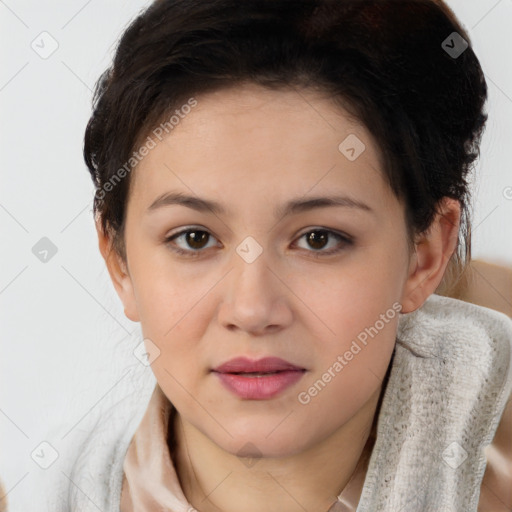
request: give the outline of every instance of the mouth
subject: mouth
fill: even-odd
[[[268,400],[282,393],[301,379],[307,370],[282,359],[269,357],[254,361],[242,357],[233,359],[216,368],[211,371],[228,391],[240,398],[246,400]]]

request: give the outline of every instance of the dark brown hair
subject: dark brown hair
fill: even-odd
[[[103,73],[96,86],[93,112],[85,132],[84,157],[96,188],[94,210],[104,232],[110,235],[114,247],[125,260],[124,221],[134,152],[149,132],[193,96],[249,82],[273,89],[305,87],[324,92],[363,124],[374,135],[384,158],[384,176],[399,200],[404,200],[409,235],[423,233],[431,224],[440,199],[447,196],[461,201],[462,215],[458,248],[451,262],[460,270],[470,261],[471,249],[468,175],[476,158],[487,116],[483,109],[487,96],[487,87],[480,64],[472,49],[469,37],[450,9],[439,0],[156,0],[130,24],[120,39],[112,66]],[[123,167],[123,179],[113,180]]]

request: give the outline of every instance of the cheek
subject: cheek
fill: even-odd
[[[367,324],[361,323],[362,327],[352,331],[355,335],[340,336],[336,343],[325,343],[317,348],[317,361],[313,373],[305,380],[297,391],[296,407],[306,418],[321,418],[322,430],[323,434],[328,435],[332,429],[344,424],[354,417],[381,387],[389,365],[395,343],[396,331],[399,313],[390,309],[385,320],[378,319]],[[320,434],[312,431],[311,436]]]
[[[149,278],[142,280],[136,289],[141,325],[143,336],[146,341],[146,350],[150,353],[154,352],[158,354],[151,364],[152,371],[160,385],[168,397],[180,404],[188,395],[179,395],[182,386],[194,395],[197,391],[193,377],[197,377],[201,362],[198,351],[200,342],[204,334],[205,326],[200,323],[198,316],[204,306],[200,299],[204,293],[203,289],[189,284],[181,283],[180,279],[162,278],[155,279]],[[152,344],[149,348],[147,339]]]
[[[194,396],[198,395],[199,374],[203,369],[203,363],[200,353],[202,340],[206,327],[199,319],[204,304],[200,300],[204,292],[192,286],[176,286],[176,282],[165,281],[161,279],[151,287],[148,286],[142,307],[143,312],[140,317],[144,338],[148,338],[158,347],[159,355],[151,364],[152,370],[160,386],[168,398],[174,403],[181,406],[190,400],[190,395]],[[179,293],[177,289],[187,291]]]
[[[151,340],[160,349],[160,355],[152,365],[155,374],[159,373],[168,380],[170,371],[177,379],[181,375],[188,379],[192,368],[199,368],[201,361],[199,354],[201,341],[214,312],[213,293],[219,276],[212,272],[204,273],[192,268],[188,269],[172,263],[171,258],[165,256],[164,251],[155,251],[164,253],[152,258],[148,251],[147,257],[141,252],[133,256],[133,283],[143,336]]]
[[[335,403],[342,406],[346,414],[355,412],[372,394],[380,385],[385,376],[395,344],[399,314],[396,308],[389,307],[370,319],[361,320],[353,317],[341,317],[337,325],[341,333],[334,342],[320,341],[316,348],[317,359],[312,373],[300,388],[306,395],[297,398],[300,404],[315,402],[324,404]]]
[[[195,311],[199,300],[211,286],[208,281],[213,281],[214,276],[206,277],[196,270],[193,274],[185,271],[182,265],[176,265],[164,248],[156,246],[145,248],[141,246],[134,249],[131,255],[131,270],[134,294],[141,323],[145,336],[167,343]]]
[[[306,275],[293,277],[292,286],[295,295],[302,299],[304,306],[299,304],[300,309],[304,311],[303,318],[307,319],[308,325],[317,340],[329,347],[343,348],[348,341],[354,339],[367,328],[373,326],[377,321],[383,337],[393,337],[390,322],[396,318],[399,309],[406,264],[405,259],[400,257],[399,251],[392,252],[375,247],[356,253],[337,267],[319,267],[308,271]],[[380,320],[384,314],[385,326]]]
[[[307,303],[322,321],[311,315],[312,320],[309,329],[315,332],[317,362],[313,372],[301,388],[303,394],[298,403],[311,405],[312,413],[318,406],[318,415],[326,408],[332,411],[339,421],[349,418],[375,391],[382,384],[394,348],[401,306],[399,302],[403,270],[399,255],[382,250],[357,260],[343,268],[336,275],[331,277],[329,286],[310,286],[316,281],[310,274],[299,292],[308,298]]]

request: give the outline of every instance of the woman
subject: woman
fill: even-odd
[[[138,354],[157,379],[152,394],[114,412],[86,441],[68,484],[72,510],[171,511],[356,511],[497,510],[511,481],[506,459],[491,465],[490,449],[511,392],[510,348],[512,323],[504,314],[434,294],[446,275],[460,272],[470,259],[469,176],[487,117],[484,106],[488,89],[466,32],[441,0],[396,1],[158,0],[125,30],[111,67],[98,82],[93,114],[86,129],[84,155],[96,187],[95,208],[100,249],[128,319],[141,324],[145,344]]]

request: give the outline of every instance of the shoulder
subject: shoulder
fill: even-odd
[[[65,436],[65,442],[62,435],[50,436],[61,441],[54,444],[59,455],[54,464],[44,472],[40,485],[44,485],[47,509],[57,512],[66,512],[70,510],[79,510],[83,512],[119,509],[119,500],[121,495],[122,475],[122,465],[127,448],[145,410],[154,386],[152,375],[140,389],[126,393],[125,388],[122,392],[116,392],[114,396],[89,414]]]
[[[415,315],[405,319],[401,327],[401,333],[415,351],[423,357],[441,358],[452,369],[459,387],[457,396],[461,399],[471,398],[467,405],[467,421],[464,425],[472,427],[472,435],[481,439],[481,451],[485,465],[481,470],[479,484],[478,512],[510,512],[512,508],[512,319],[505,314],[489,308],[448,297],[433,295]]]
[[[478,508],[478,512],[507,512],[512,510],[512,395],[510,395],[505,409],[501,418],[492,443],[485,448],[485,452],[487,464],[480,491],[480,495]]]
[[[478,508],[478,512],[512,511],[512,394],[510,394],[496,431],[493,441],[484,450],[487,464],[481,486]],[[483,261],[473,260],[455,289],[451,291],[452,296],[463,300],[491,308],[512,317],[512,304],[511,300],[512,280],[512,268],[498,265]]]

